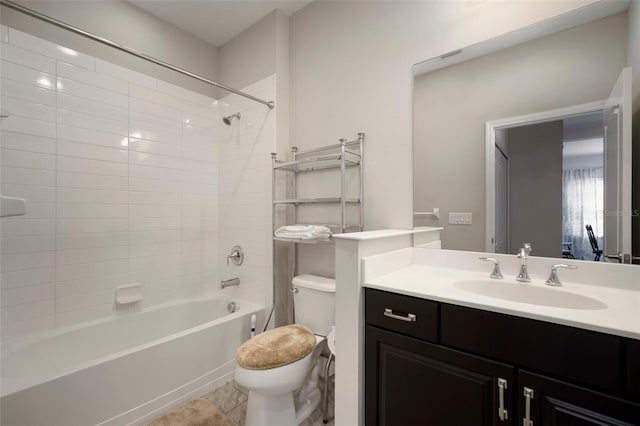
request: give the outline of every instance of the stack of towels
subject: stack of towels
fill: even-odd
[[[331,237],[331,232],[329,228],[325,226],[311,225],[293,225],[291,226],[285,226],[278,228],[275,232],[276,237],[307,240],[318,239],[327,239]]]

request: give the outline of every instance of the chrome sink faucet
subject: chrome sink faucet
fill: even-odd
[[[520,271],[516,279],[517,281],[524,282],[530,282],[531,280],[528,271],[527,261],[529,257],[531,250],[531,243],[524,243],[522,248],[519,249],[517,256],[520,260],[521,265],[520,266]]]

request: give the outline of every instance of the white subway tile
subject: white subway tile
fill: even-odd
[[[213,230],[215,231],[218,229],[218,225],[219,219],[215,216],[191,216],[187,217],[182,217],[182,228],[193,228]]]
[[[216,167],[218,161],[217,157],[217,153],[214,151],[208,151],[196,149],[188,147],[183,147],[182,154],[183,158],[196,160],[208,163]]]
[[[52,106],[45,105],[7,96],[2,96],[0,102],[3,108],[5,108],[10,116],[16,115],[38,120],[53,122],[55,121],[55,108]],[[3,120],[3,128],[5,122]]]
[[[55,203],[44,203],[28,202],[26,210],[26,214],[19,217],[19,219],[40,219],[55,218]]]
[[[0,193],[7,196],[24,198],[32,202],[46,202],[50,203],[55,202],[55,188],[51,187],[24,185],[10,184],[2,184],[0,187]]]
[[[128,266],[128,260],[119,259],[105,262],[70,265],[59,265],[56,269],[56,281],[66,281],[107,275],[112,274],[123,274],[127,272]]]
[[[4,307],[52,299],[55,299],[55,288],[54,283],[48,283],[36,285],[3,290],[0,293],[1,306]]]
[[[181,157],[182,153],[181,147],[176,144],[161,143],[149,140],[129,138],[129,150],[132,151],[142,152],[177,157]]]
[[[134,204],[157,205],[178,205],[180,202],[180,198],[179,194],[171,193],[143,192],[131,191],[129,193],[129,203]]]
[[[217,170],[213,172],[201,172],[190,170],[183,170],[182,175],[182,181],[185,182],[198,183],[210,185],[216,185],[218,182],[218,177]]]
[[[56,283],[56,293],[57,297],[64,297],[76,294],[87,293],[99,291],[112,290],[119,286],[129,284],[127,274],[113,274],[111,275],[103,275],[94,277],[68,281],[60,281]]]
[[[0,58],[6,61],[22,65],[33,69],[52,74],[55,74],[56,70],[55,59],[35,53],[17,46],[9,44],[3,44],[0,49]]]
[[[1,326],[1,339],[5,341],[47,331],[53,329],[55,325],[55,317],[51,315],[8,324],[3,323]]]
[[[87,188],[111,190],[128,190],[128,180],[126,177],[89,174],[62,172],[57,172],[57,186],[62,187]]]
[[[160,230],[156,229],[154,230],[130,232],[129,239],[129,244],[133,245],[157,243],[176,241],[181,241],[181,229],[164,229]]]
[[[180,210],[181,210],[179,205],[139,205],[131,204],[129,207],[129,218],[139,218],[143,217],[152,218],[157,217],[180,217]]]
[[[118,121],[105,118],[94,115],[86,114],[68,110],[58,109],[57,112],[57,120],[60,125],[68,125],[76,127],[94,130],[102,132],[114,134],[122,137],[126,137],[128,132],[128,127],[126,122]]]
[[[34,219],[12,218],[5,218],[0,221],[2,228],[2,237],[24,235],[46,235],[55,233],[55,221],[52,219]]]
[[[63,125],[57,125],[57,135],[58,139],[66,140],[96,145],[105,146],[116,148],[126,148],[128,144],[128,138],[113,134],[75,127]]]
[[[148,269],[152,270],[152,274],[167,273],[165,274],[179,273],[181,260],[180,257],[174,254],[168,254],[156,256],[129,258],[130,272]]]
[[[113,301],[103,305],[95,306],[83,309],[68,311],[70,312],[61,312],[56,315],[56,323],[58,327],[63,327],[104,318],[112,316],[116,311]]]
[[[218,209],[218,205],[214,203],[213,204],[194,206],[196,205],[188,206],[182,206],[182,217],[188,217],[211,216],[217,214]]]
[[[10,28],[10,43],[14,45],[19,46],[31,51],[44,55],[91,69],[95,69],[95,59],[87,55],[67,49],[50,42],[23,32]]]
[[[55,106],[55,91],[46,89],[32,85],[21,83],[17,81],[2,78],[0,81],[3,95],[24,100],[47,105],[51,106]]]
[[[129,167],[129,176],[132,178],[155,179],[160,180],[166,180],[181,181],[181,171],[176,169],[172,169],[155,167],[140,165],[131,164]]]
[[[127,109],[109,105],[101,102],[83,98],[66,94],[67,93],[57,93],[57,106],[62,109],[79,112],[125,123],[128,123],[128,113]]]
[[[12,80],[39,87],[50,90],[52,89],[55,82],[55,75],[47,73],[7,61],[2,60],[0,63],[0,74],[3,78]]]
[[[57,299],[56,307],[56,311],[60,313],[62,312],[75,311],[82,309],[103,305],[114,301],[115,293],[113,290],[103,290],[95,292],[76,294],[71,296],[61,297]]]
[[[55,251],[49,251],[47,252],[21,253],[0,255],[0,269],[4,272],[28,269],[49,267],[55,265]]]
[[[181,219],[178,217],[171,217],[169,218],[129,218],[129,230],[133,232],[151,230],[158,230],[181,229]]]
[[[119,259],[124,259],[128,258],[128,246],[117,246],[115,247],[100,247],[64,250],[58,250],[56,254],[56,265],[62,265],[102,262]]]
[[[55,281],[56,277],[56,267],[49,267],[47,268],[25,269],[18,271],[1,272],[0,277],[0,284],[3,290],[7,289],[51,282]]]
[[[26,151],[43,153],[46,154],[56,154],[56,146],[55,139],[51,138],[46,138],[34,135],[29,135],[21,133],[2,131],[0,137],[0,146],[3,148]]]
[[[156,80],[153,78],[148,76],[114,64],[98,59],[96,59],[96,71],[122,80],[152,88],[156,86]]]
[[[128,108],[128,97],[120,93],[103,89],[76,81],[63,78],[57,78],[56,88],[59,93],[63,93],[105,103],[114,106],[124,108]]]
[[[129,191],[144,191],[148,192],[171,193],[177,193],[181,191],[181,183],[176,181],[150,179],[130,178],[129,181]]]
[[[160,130],[138,123],[129,123],[130,127],[129,136],[133,138],[150,140],[172,144],[180,144],[182,139],[181,132],[172,132],[165,130]]]
[[[129,152],[129,160],[131,164],[135,164],[139,165],[157,167],[173,169],[181,169],[182,159],[179,157],[173,157],[161,155],[145,153],[141,152],[133,152]]]
[[[92,159],[113,162],[119,162],[126,163],[128,160],[128,151],[126,150],[74,142],[58,140],[57,147],[57,155],[64,156],[82,158]]]
[[[47,154],[13,150],[9,149],[0,149],[0,165],[5,166],[37,169],[44,170],[55,170],[55,156]]]
[[[66,250],[105,247],[109,247],[126,246],[128,243],[128,232],[111,232],[107,233],[93,232],[92,233],[76,234],[58,234],[55,239],[58,250]]]
[[[130,111],[129,115],[130,129],[135,129],[136,127],[147,128],[170,132],[177,134],[181,133],[181,125],[180,121],[169,121],[165,119],[147,114],[138,112]],[[136,136],[130,133],[130,136]]]
[[[61,77],[98,87],[103,89],[121,93],[126,95],[128,92],[128,83],[121,79],[115,78],[106,74],[97,72],[62,62],[57,62],[57,75]]]
[[[13,253],[33,252],[44,251],[51,251],[55,250],[55,237],[52,235],[44,235],[40,236],[19,236],[13,237],[3,236],[0,240],[0,253],[4,254]]]
[[[158,255],[173,254],[179,257],[181,250],[181,241],[171,241],[169,242],[154,243],[131,245],[130,247],[129,254],[131,258],[139,257],[160,256]]]
[[[202,183],[184,182],[182,184],[182,192],[186,194],[200,194],[217,195],[217,184]]]
[[[105,233],[120,233],[128,231],[128,222],[126,218],[95,218],[91,219],[57,219],[56,224],[58,238],[65,234],[75,234],[86,233],[86,239],[90,241],[92,233],[99,235]],[[65,248],[67,244],[73,244],[63,239],[58,242]],[[80,241],[85,241],[82,236],[78,236]]]
[[[201,129],[200,131],[205,131],[216,132],[218,129],[221,123],[224,125],[221,118],[219,118],[217,111],[213,110],[207,113],[199,114],[191,112],[183,111],[182,120],[183,128],[195,127]]]
[[[57,206],[57,218],[108,218],[127,217],[128,211],[128,206],[123,204],[99,204],[101,205],[83,204],[59,203]]]
[[[187,100],[195,105],[201,104],[205,103],[205,99],[206,97],[201,94],[184,88],[158,79],[157,84],[157,90],[164,93],[168,94],[183,100]]]
[[[132,98],[136,98],[148,101],[153,103],[175,108],[181,108],[181,99],[163,92],[134,84],[130,84],[129,90],[129,94]]]
[[[129,107],[130,111],[139,112],[172,121],[177,122],[181,121],[182,114],[179,108],[180,104],[175,104],[171,106],[165,106],[161,104],[155,103],[140,99],[134,98],[133,97],[129,99]]]
[[[215,195],[209,194],[182,194],[182,205],[202,205],[210,203],[215,200]]]
[[[187,240],[182,241],[182,254],[192,253],[213,252],[217,250],[218,245],[218,241],[215,237],[211,239]],[[216,259],[213,256],[212,259]],[[245,261],[249,261],[246,258]]]
[[[116,162],[95,160],[69,157],[57,156],[57,169],[63,172],[82,173],[98,175],[105,175],[117,177],[126,177],[128,174],[128,165],[123,162],[118,163]],[[68,186],[68,185],[58,182],[58,186]]]
[[[212,172],[217,170],[216,165],[209,163],[201,161],[194,160],[183,158],[182,161],[182,168],[186,170],[204,172]]]
[[[56,192],[57,194],[57,201],[60,203],[81,203],[104,204],[124,204],[128,202],[128,198],[127,191],[97,190],[93,189],[73,188],[65,188],[59,187]]]
[[[56,136],[55,129],[55,123],[46,121],[43,121],[17,115],[11,115],[7,118],[2,119],[2,130],[44,137],[53,138]]]
[[[12,306],[2,309],[1,314],[1,321],[6,324],[19,322],[37,318],[50,316],[54,314],[55,310],[55,300],[46,300],[35,302]]]

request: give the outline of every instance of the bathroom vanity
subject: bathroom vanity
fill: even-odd
[[[593,280],[586,284],[566,283],[562,288],[544,286],[545,258],[533,261],[532,283],[519,283],[509,277],[516,269],[508,269],[503,280],[493,280],[476,268],[477,257],[467,255],[456,260],[465,268],[448,268],[460,254],[413,249],[413,258],[402,268],[399,253],[372,257],[363,261],[364,277],[365,344],[364,357],[365,425],[543,425],[608,424],[617,425],[640,424],[640,300],[638,272],[628,268],[624,277],[609,277],[632,285],[608,283],[602,286],[593,285],[598,276],[583,262],[577,262],[578,267],[590,269],[573,276],[581,281]],[[506,255],[501,262],[517,264]],[[563,271],[567,282],[572,272]],[[431,252],[432,259],[428,261],[424,252]]]

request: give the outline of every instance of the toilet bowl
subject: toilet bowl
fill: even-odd
[[[297,324],[277,328],[263,333],[244,343],[238,350],[236,358],[237,362],[235,373],[235,381],[249,390],[249,396],[245,426],[294,426],[299,424],[317,408],[322,397],[318,384],[322,368],[320,355],[326,346],[324,337],[329,333],[334,322],[334,308],[335,280],[311,275],[303,275],[293,278],[294,302]]]

